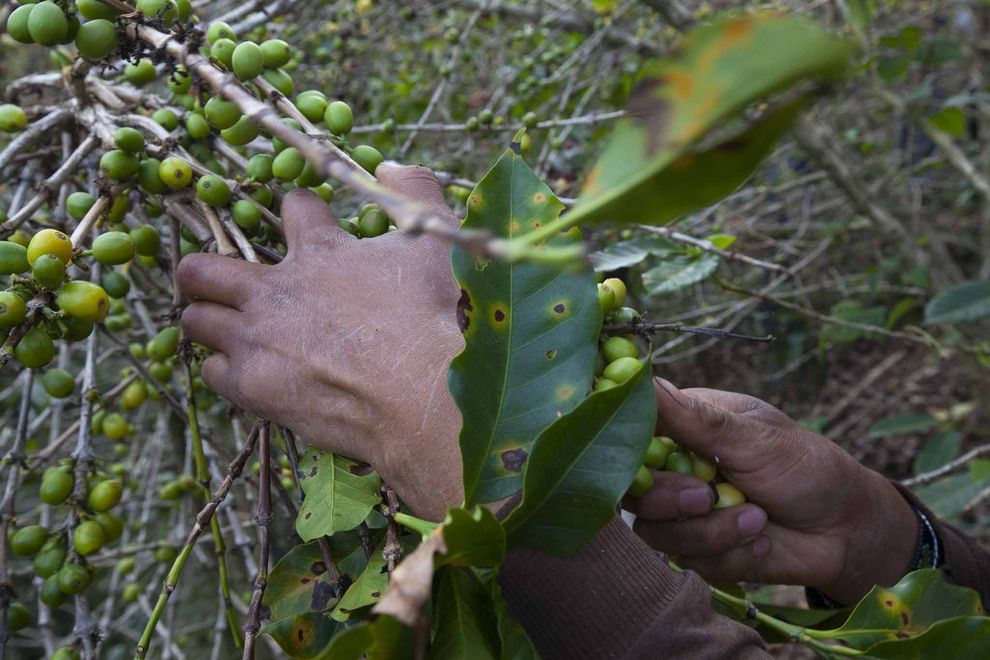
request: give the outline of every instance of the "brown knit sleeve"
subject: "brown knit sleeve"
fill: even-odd
[[[955,584],[976,590],[980,595],[985,611],[990,611],[990,551],[978,542],[953,526],[941,520],[934,514],[907,488],[895,482],[895,486],[909,502],[926,516],[934,527],[942,547],[944,562],[942,569],[947,579]]]
[[[693,572],[676,573],[669,568],[659,555],[649,548],[618,517],[608,524],[580,553],[562,558],[531,550],[510,551],[498,577],[508,605],[545,660],[565,659],[569,660],[619,658],[632,660],[642,658],[741,659],[769,657],[756,631],[715,613],[711,606],[711,594],[706,584]]]

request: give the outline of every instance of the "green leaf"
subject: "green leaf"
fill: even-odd
[[[545,430],[537,440],[525,474],[522,501],[504,522],[511,547],[527,546],[558,555],[576,552],[615,515],[615,506],[627,489],[640,465],[655,426],[656,408],[653,384],[648,363],[633,378],[617,387],[592,394],[577,409],[563,416]]]
[[[964,436],[960,432],[953,430],[948,430],[937,434],[929,439],[915,457],[913,469],[916,475],[936,469],[952,460],[958,453]]]
[[[366,556],[360,534],[355,530],[336,533],[328,539],[330,552],[338,568],[341,573],[355,579],[362,573],[367,565],[369,558]],[[384,537],[384,529],[371,529],[368,534],[369,544],[372,548]]]
[[[969,474],[972,482],[977,483],[982,483],[990,479],[990,460],[986,459],[973,459],[968,465]]]
[[[936,129],[956,138],[960,137],[965,133],[966,125],[966,118],[962,109],[958,107],[951,106],[944,107],[936,114],[928,118],[928,122]]]
[[[459,442],[463,461],[465,506],[495,501],[515,493],[521,486],[523,467],[539,432],[560,415],[572,410],[590,390],[602,317],[592,272],[567,273],[555,268],[525,262],[481,261],[457,246],[453,251],[453,270],[463,294],[457,312],[467,346],[452,362],[448,375],[449,389],[464,418]],[[470,194],[464,228],[487,230],[496,236],[510,238],[557,219],[563,206],[515,152],[508,149]],[[551,239],[550,244],[576,244],[580,238],[572,234]]]
[[[380,478],[374,472],[361,476],[353,471],[355,464],[347,459],[328,453],[320,452],[311,448],[303,456],[298,467],[305,498],[297,516],[296,529],[303,541],[307,541],[357,527],[381,500],[380,492],[381,484]]]
[[[264,596],[263,603],[269,608],[271,620],[280,620],[294,615],[312,612],[322,612],[336,603],[330,583],[327,568],[317,543],[313,542],[295,546],[279,560],[270,573]]]
[[[942,324],[971,322],[979,320],[990,316],[990,280],[966,282],[941,292],[928,303],[925,312],[927,322]]]
[[[736,242],[737,238],[736,236],[727,234],[712,234],[706,238],[713,246],[719,249],[726,250]]]
[[[448,565],[478,567],[490,567],[499,566],[502,562],[506,548],[505,530],[491,511],[484,507],[479,506],[470,512],[462,508],[450,509],[442,527],[442,532],[446,549],[442,557],[442,563]]]
[[[845,69],[852,51],[849,45],[801,19],[765,14],[742,16],[693,29],[671,57],[648,66],[628,107],[630,117],[619,121],[601,156],[588,176],[581,196],[571,212],[574,222],[609,221],[663,223],[716,200],[742,183],[796,116],[797,104],[788,104],[785,111],[775,111],[733,139],[701,152],[696,145],[714,129],[724,128],[728,119],[748,106],[809,78],[836,79]]]
[[[350,618],[350,614],[356,610],[372,605],[378,601],[388,586],[388,574],[385,569],[385,559],[382,552],[386,541],[382,540],[371,555],[364,570],[348,588],[330,616],[335,620],[343,622]]]
[[[862,32],[869,23],[874,9],[873,4],[870,0],[847,0],[849,20],[857,31]]]
[[[318,660],[407,660],[415,658],[415,636],[411,630],[392,616],[381,614],[372,621],[358,623],[339,634],[333,640],[318,656]]]
[[[842,320],[883,327],[887,314],[886,309],[882,306],[875,306],[864,308],[855,300],[845,300],[834,305],[830,311],[830,315]],[[879,340],[880,336],[859,329],[830,324],[822,327],[819,334],[820,340],[827,343],[848,343],[863,337]]]
[[[316,612],[307,612],[271,622],[263,627],[259,632],[270,636],[290,658],[316,658],[327,645],[340,627],[338,623],[328,619],[325,614]]]
[[[540,660],[539,654],[522,628],[508,610],[499,585],[497,579],[490,579],[489,584],[493,606],[496,615],[501,647],[500,660]]]
[[[703,280],[715,272],[720,262],[720,257],[713,253],[704,253],[699,257],[693,257],[686,255],[679,255],[663,260],[657,265],[643,273],[643,283],[650,295],[659,295],[672,293]]]
[[[868,437],[872,439],[901,435],[906,435],[926,431],[937,425],[938,421],[928,413],[904,413],[886,417],[874,423],[868,430]]]
[[[489,595],[470,569],[449,567],[440,571],[433,614],[436,629],[428,658],[440,660],[498,660],[500,644],[496,618]]]
[[[921,634],[910,638],[884,641],[866,649],[866,655],[871,658],[888,658],[900,660],[930,660],[934,658],[982,658],[990,657],[990,618],[983,616],[965,616],[951,618],[934,624]]]
[[[891,588],[874,587],[856,606],[845,623],[841,627],[826,631],[808,631],[811,636],[821,639],[836,639],[848,646],[858,649],[864,649],[880,641],[917,636],[937,621],[956,616],[983,614],[979,596],[974,590],[946,583],[941,571],[934,569],[922,569],[908,574]]]
[[[915,493],[929,509],[942,518],[955,519],[966,507],[986,486],[990,485],[990,479],[975,483],[969,474],[958,474],[945,477],[927,485],[914,489]]]
[[[657,256],[664,257],[681,251],[677,245],[658,236],[648,236],[650,237],[635,238],[608,245],[602,250],[589,254],[589,260],[597,272],[606,272],[628,267],[638,264],[649,256]]]

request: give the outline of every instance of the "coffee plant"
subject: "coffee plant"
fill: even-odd
[[[503,603],[495,577],[507,549],[527,546],[556,554],[576,552],[613,516],[624,493],[645,493],[655,468],[694,474],[716,488],[718,508],[741,504],[744,496],[718,473],[716,457],[692,455],[666,437],[653,437],[656,416],[651,371],[654,333],[672,329],[727,340],[769,340],[720,329],[652,323],[632,306],[631,278],[595,276],[651,264],[634,286],[656,293],[681,289],[711,277],[722,259],[743,259],[725,233],[692,242],[662,226],[703,211],[740,188],[794,125],[810,144],[819,144],[802,115],[864,68],[902,66],[906,54],[876,58],[866,32],[873,3],[844,2],[842,37],[788,11],[716,14],[655,2],[538,3],[454,2],[446,12],[427,3],[343,2],[194,3],[188,0],[49,0],[0,4],[4,89],[0,115],[0,444],[3,450],[0,562],[0,657],[201,657],[394,658],[532,658],[538,655]],[[206,350],[181,338],[174,274],[182,257],[200,250],[263,264],[278,263],[286,252],[279,215],[281,197],[297,186],[310,189],[332,206],[342,228],[365,241],[393,231],[441,236],[453,245],[452,269],[463,294],[458,312],[466,348],[450,365],[449,389],[462,414],[463,503],[438,523],[415,518],[370,466],[312,448],[291,431],[232,407],[206,389],[199,372]],[[761,608],[735,586],[711,589],[721,611],[757,627],[769,641],[796,640],[827,656],[928,657],[987,652],[990,631],[976,595],[927,570],[909,574],[896,587],[871,591],[851,612]],[[407,161],[433,164],[465,220],[456,231],[423,205],[378,184],[373,173],[386,158]],[[950,286],[927,309],[936,323],[972,323],[990,314],[985,279]],[[855,310],[828,316],[837,329],[937,344],[932,335],[878,327]],[[956,161],[967,158],[948,138],[959,119],[949,106],[924,125]],[[502,152],[477,182],[456,172],[470,165],[472,151]],[[861,199],[870,219],[894,233],[906,231]],[[514,496],[515,505],[497,519],[494,504]],[[857,192],[838,162],[829,171]],[[885,49],[912,51],[889,35]],[[986,359],[985,345],[966,348]]]

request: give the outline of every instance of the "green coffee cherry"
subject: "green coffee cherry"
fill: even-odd
[[[108,295],[113,299],[121,299],[127,296],[130,289],[130,282],[124,275],[115,270],[109,270],[101,277],[101,285]]]
[[[99,235],[92,243],[92,254],[95,260],[104,265],[118,265],[130,261],[134,253],[134,241],[129,234],[117,231],[110,231]]]
[[[192,84],[192,78],[184,66],[179,65],[172,73],[167,80],[167,85],[170,90],[177,97],[187,94],[191,88]]]
[[[159,361],[163,361],[175,354],[178,346],[179,338],[179,328],[172,326],[162,329],[149,343],[147,349],[147,354],[152,360]]]
[[[147,398],[147,392],[144,384],[140,381],[136,381],[127,386],[121,396],[120,403],[123,410],[128,411],[133,410],[141,406]]]
[[[611,322],[615,324],[627,324],[631,323],[640,316],[639,312],[632,308],[626,307],[621,307],[611,312]]]
[[[194,112],[188,114],[185,121],[185,125],[187,133],[190,137],[196,140],[200,140],[204,139],[210,135],[211,129],[209,124],[205,117],[201,114]]]
[[[603,378],[598,378],[595,382],[593,389],[594,392],[606,391],[615,387],[617,387],[617,383],[611,379]]]
[[[54,255],[47,254],[39,256],[34,262],[32,269],[32,278],[45,288],[53,289],[58,287],[64,282],[66,268],[61,259]]]
[[[128,604],[135,602],[141,594],[141,590],[139,585],[134,583],[129,583],[123,589],[121,598],[123,603]]]
[[[354,122],[353,113],[350,107],[342,101],[337,100],[330,103],[325,110],[324,119],[330,131],[335,134],[340,135],[346,135],[352,130]]]
[[[614,307],[621,307],[625,302],[627,291],[625,283],[621,279],[615,278],[608,278],[602,282],[602,285],[611,289],[612,289],[614,296]]]
[[[106,292],[97,284],[83,280],[76,280],[65,283],[56,294],[56,302],[61,310],[71,316],[84,320],[96,322],[102,321],[109,311],[110,302]]]
[[[692,470],[694,475],[703,481],[708,482],[712,481],[715,477],[717,473],[717,468],[713,463],[702,457],[692,453]]]
[[[178,555],[177,549],[171,546],[163,545],[154,551],[154,557],[159,561],[163,563],[173,563]]]
[[[82,220],[96,201],[96,198],[85,192],[79,192],[77,191],[69,195],[66,199],[66,211],[69,216],[77,221]]]
[[[115,570],[122,575],[126,575],[134,570],[136,562],[134,556],[129,556],[120,560],[117,565]]]
[[[99,0],[76,0],[75,4],[79,14],[89,21],[99,19],[111,20],[117,16],[120,12],[104,3]]]
[[[47,46],[54,46],[66,38],[69,30],[69,22],[63,10],[53,2],[46,0],[35,5],[28,18],[27,27],[32,40],[36,43]]]
[[[623,357],[629,357],[634,358],[638,357],[638,349],[634,343],[623,337],[615,336],[608,338],[602,346],[601,351],[606,361],[610,363]]]
[[[20,274],[30,270],[30,264],[28,258],[27,248],[11,241],[0,241],[0,275]]]
[[[242,116],[234,125],[221,131],[221,138],[229,144],[236,146],[242,146],[247,144],[257,138],[260,132],[258,128],[248,117]]]
[[[107,152],[101,157],[99,165],[101,170],[108,178],[118,181],[123,181],[128,179],[137,173],[139,168],[140,162],[138,158],[132,154],[119,149],[115,149]]]
[[[238,107],[235,103],[228,101],[219,96],[214,96],[208,101],[204,107],[204,112],[207,119],[211,125],[218,129],[227,129],[234,126],[242,117],[241,113]]]
[[[653,487],[653,478],[652,473],[646,465],[641,465],[627,491],[631,496],[640,497],[646,494]]]
[[[103,419],[101,427],[102,433],[112,440],[119,441],[126,437],[130,431],[130,425],[122,416],[117,413],[110,413]]]
[[[35,574],[39,577],[46,579],[56,574],[64,563],[67,553],[67,548],[60,538],[53,538],[46,543],[35,557],[33,561],[33,567]]]
[[[74,477],[72,471],[67,468],[56,468],[45,472],[40,485],[39,496],[41,501],[54,506],[62,504],[72,492],[74,485]]]
[[[48,533],[46,529],[40,525],[30,525],[17,530],[10,539],[11,550],[17,555],[22,556],[33,556],[41,549],[48,537]]]
[[[90,492],[88,499],[88,503],[91,509],[96,512],[105,512],[110,510],[118,504],[121,498],[123,489],[120,481],[114,479],[102,480],[94,486]]]
[[[155,256],[159,251],[161,244],[161,238],[157,229],[150,225],[142,225],[131,230],[130,235],[134,243],[135,252],[139,255],[151,257]]]
[[[389,220],[386,214],[375,204],[368,204],[360,210],[357,223],[360,235],[367,238],[376,237],[384,234],[388,231],[389,225]]]
[[[144,149],[145,143],[143,133],[136,129],[128,127],[117,128],[113,135],[114,142],[117,148],[132,154],[140,152]]]
[[[274,159],[270,154],[256,154],[249,159],[247,165],[246,172],[249,177],[260,182],[268,182],[273,178],[273,174],[272,170]]]
[[[262,216],[261,210],[254,204],[247,200],[239,200],[232,206],[232,216],[236,224],[249,236],[253,235],[258,229],[260,225]]]
[[[232,29],[227,23],[220,21],[215,21],[209,25],[206,35],[207,41],[211,45],[215,44],[218,40],[223,39],[236,40],[236,36]]]
[[[321,93],[315,90],[306,90],[295,97],[295,105],[300,112],[311,122],[317,123],[323,120],[328,106],[325,96]]]
[[[301,174],[306,163],[305,158],[299,150],[293,147],[289,147],[281,151],[275,158],[272,165],[272,172],[275,178],[284,181],[289,181],[293,180]]]
[[[21,323],[26,316],[27,310],[26,305],[23,299],[15,293],[11,291],[0,291],[0,330],[6,330],[15,327]]]
[[[376,167],[384,161],[384,157],[378,150],[371,146],[367,145],[359,145],[353,149],[351,156],[356,163],[370,173],[374,174]]]
[[[46,392],[53,398],[64,398],[69,396],[75,389],[75,380],[71,374],[62,369],[55,368],[47,370],[42,376],[41,381]]]
[[[75,43],[79,51],[84,57],[94,60],[98,60],[106,57],[117,50],[119,46],[119,42],[114,24],[110,21],[105,19],[97,19],[88,21],[80,26],[75,37]]]
[[[73,546],[79,554],[85,556],[96,552],[105,545],[106,540],[104,532],[97,522],[92,520],[88,520],[81,523],[75,528],[73,536]]]
[[[143,86],[153,81],[157,76],[157,72],[154,65],[149,58],[139,60],[136,64],[130,63],[125,66],[123,77],[125,81],[139,87]]]
[[[642,369],[643,365],[638,359],[630,357],[622,357],[608,364],[603,373],[604,378],[611,380],[621,385],[631,378]]]
[[[169,189],[161,177],[160,173],[161,161],[151,157],[141,160],[139,164],[138,181],[141,189],[150,194],[160,194],[165,192]]]
[[[32,623],[32,617],[28,609],[21,603],[17,602],[13,602],[8,605],[7,614],[7,625],[10,631],[15,632],[20,630],[28,626]]]
[[[233,72],[238,79],[244,81],[250,80],[260,75],[264,67],[264,55],[259,45],[253,42],[248,41],[238,44],[233,53],[231,63]]]
[[[16,41],[23,44],[30,44],[35,42],[30,34],[29,25],[30,16],[36,4],[27,4],[14,9],[8,17],[6,29],[7,33]]]
[[[683,474],[693,475],[694,471],[693,466],[693,462],[689,454],[679,451],[674,451],[668,455],[665,465],[667,471]]]
[[[715,509],[721,509],[736,506],[745,503],[746,499],[743,493],[736,487],[732,484],[727,482],[721,482],[715,485],[717,496],[714,506]]]
[[[670,438],[663,436],[658,437],[653,437],[644,456],[644,464],[648,467],[655,469],[662,469],[667,461],[667,457],[676,449],[676,445]]]
[[[134,6],[146,16],[154,18],[160,18],[167,24],[175,20],[177,12],[177,5],[171,0],[137,0]]]
[[[27,117],[23,110],[18,106],[11,104],[2,104],[0,107],[0,132],[12,133],[19,131],[25,127],[27,123]]]
[[[167,362],[153,362],[148,369],[150,374],[155,380],[163,382],[167,380],[172,376],[173,368],[171,364]]]
[[[280,39],[270,39],[263,42],[260,47],[263,57],[264,68],[273,69],[281,67],[288,63],[292,55],[291,47],[288,43]]]
[[[614,306],[615,299],[614,296],[614,291],[610,288],[601,283],[597,285],[598,301],[603,316],[607,317],[611,312]]]
[[[23,337],[14,350],[14,356],[25,368],[37,369],[45,366],[53,359],[55,352],[54,344],[51,339],[44,331],[37,327],[32,327]]]
[[[237,45],[235,41],[227,38],[221,38],[212,44],[210,51],[210,56],[214,59],[221,63],[229,70],[232,65],[232,57]]]
[[[204,175],[198,180],[196,186],[197,196],[203,201],[213,206],[222,207],[227,205],[230,200],[230,191],[225,181],[220,177],[216,175]]]
[[[187,187],[192,181],[192,171],[188,162],[181,158],[177,157],[168,157],[163,160],[159,168],[159,174],[163,182],[170,188],[174,190],[178,190]]]
[[[77,563],[65,563],[56,575],[57,583],[58,587],[63,594],[70,595],[74,595],[82,592],[87,588],[91,580],[91,574],[87,568]]]
[[[275,68],[275,69],[266,68],[262,73],[262,78],[270,84],[280,93],[287,98],[292,96],[295,88],[293,78],[282,69]]]

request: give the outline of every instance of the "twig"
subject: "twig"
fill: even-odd
[[[253,660],[256,637],[260,627],[260,619],[261,603],[267,583],[270,546],[271,507],[270,438],[270,424],[262,421],[259,436],[259,451],[261,465],[257,519],[260,546],[258,571],[247,620],[243,628],[245,634],[242,660]]]
[[[724,258],[737,261],[769,271],[784,273],[790,275],[791,271],[784,266],[754,258],[737,252],[725,250],[717,247],[708,240],[698,239],[679,232],[674,231],[666,227],[660,227],[644,225],[638,226],[645,231],[663,236],[677,242],[688,244],[710,253],[716,254]]]
[[[974,459],[990,453],[990,443],[976,447],[955,459],[935,469],[901,481],[900,483],[905,486],[915,486],[927,484],[967,464]]]
[[[680,323],[653,323],[637,318],[630,322],[622,324],[607,324],[602,327],[605,332],[626,333],[634,333],[649,336],[656,332],[663,331],[679,332],[702,335],[726,339],[736,339],[764,343],[775,341],[774,335],[756,336],[737,333],[718,328],[691,326],[684,325]]]

